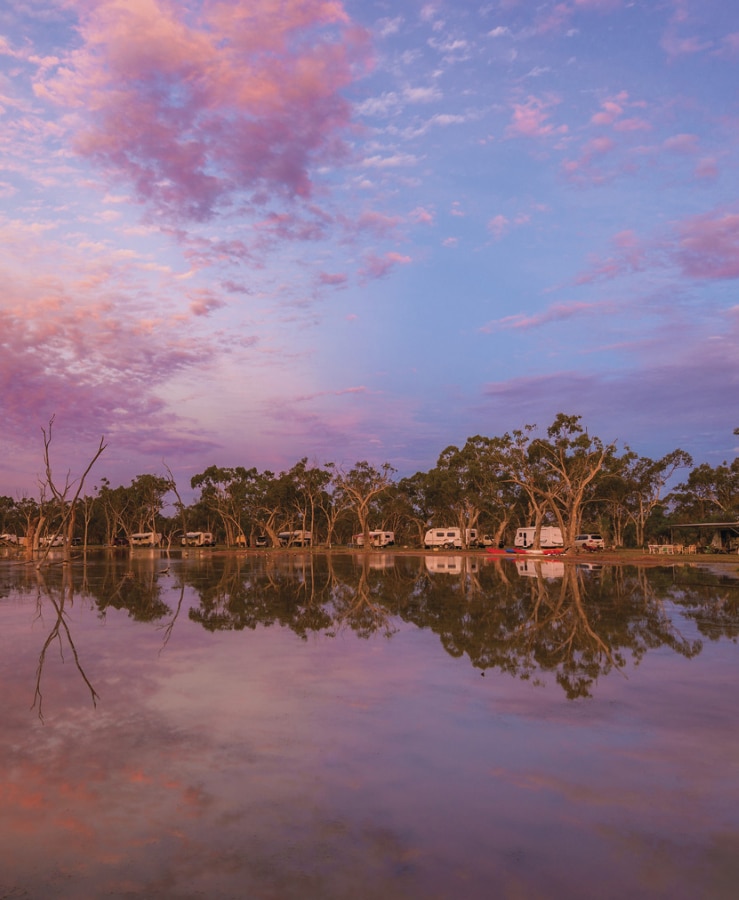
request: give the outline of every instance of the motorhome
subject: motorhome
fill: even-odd
[[[206,532],[187,532],[181,542],[183,546],[201,547],[208,546],[215,546],[215,542],[212,533]]]
[[[312,542],[312,535],[310,531],[299,530],[280,532],[278,536],[281,546],[310,546]]]
[[[19,544],[19,539],[17,535],[9,533],[0,534],[0,543],[3,543],[15,545]]]
[[[66,545],[66,540],[64,536],[60,534],[56,535],[46,535],[40,538],[39,543],[42,546],[58,547]]]
[[[542,526],[540,530],[540,546],[542,549],[563,547],[564,545],[561,529],[556,526]],[[536,527],[524,527],[517,530],[514,542],[514,547],[527,549],[533,547],[535,539]]]
[[[370,542],[370,546],[379,548],[394,545],[395,541],[395,533],[391,531],[384,531],[374,530],[369,532]],[[353,543],[359,547],[363,547],[365,542],[365,535],[361,533],[353,536]]]
[[[451,549],[452,548],[459,549],[463,547],[462,532],[460,528],[450,527],[443,527],[439,528],[432,528],[427,531],[424,538],[424,549],[443,548]],[[478,531],[474,528],[466,529],[466,542],[468,547],[476,546],[478,542]]]
[[[161,541],[161,536],[159,533],[151,532],[146,532],[142,533],[135,533],[130,536],[130,547],[155,547],[160,545]]]

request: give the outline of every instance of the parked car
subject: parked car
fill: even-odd
[[[574,543],[575,549],[582,549],[590,551],[605,550],[605,544],[601,535],[597,533],[586,533],[576,536]]]

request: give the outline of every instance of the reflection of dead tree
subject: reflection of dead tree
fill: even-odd
[[[185,583],[183,579],[180,586],[180,594],[176,608],[173,616],[169,623],[165,626],[161,626],[164,631],[164,637],[160,651],[160,654],[167,645],[171,636],[175,624],[179,616],[183,604],[185,588]]]
[[[371,597],[371,590],[368,580],[368,560],[365,555],[359,580],[355,591],[351,590],[348,585],[343,585],[344,590],[337,593],[341,608],[338,617],[339,623],[347,623],[360,637],[367,638],[377,631],[383,629],[385,637],[390,637],[397,629],[391,627],[388,611],[379,604],[373,601]]]
[[[56,615],[55,621],[41,649],[37,669],[33,704],[31,708],[37,708],[39,718],[43,723],[43,696],[41,688],[43,671],[46,660],[47,652],[56,640],[59,644],[60,658],[64,661],[64,636],[72,653],[75,665],[90,693],[94,708],[99,697],[83,669],[65,614],[65,605],[68,592],[71,603],[73,596],[73,587],[71,579],[71,571],[66,569],[58,603],[51,592],[40,584],[38,601],[40,614],[41,594],[45,594],[53,605]]]

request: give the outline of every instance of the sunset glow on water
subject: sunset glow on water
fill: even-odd
[[[0,894],[11,897],[590,897],[733,897],[739,844],[736,699],[739,695],[737,580],[732,567],[590,568],[553,576],[460,554],[455,574],[438,574],[438,556],[296,554],[164,560],[143,551],[140,557],[104,555],[42,571],[4,563],[0,571],[0,679],[3,699]],[[53,636],[41,668],[39,654]]]

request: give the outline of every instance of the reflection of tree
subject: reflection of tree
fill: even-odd
[[[189,617],[211,631],[254,629],[259,625],[266,626],[278,624],[291,628],[295,633],[304,638],[311,632],[323,631],[331,627],[333,619],[324,608],[324,598],[330,589],[331,571],[321,566],[313,566],[311,554],[291,554],[284,556],[274,554],[247,562],[241,557],[227,557],[223,562],[223,568],[215,577],[207,581],[185,569],[184,576],[200,594],[200,606],[189,610]]]
[[[332,636],[346,629],[365,639],[377,634],[391,637],[401,621],[435,633],[447,654],[466,660],[483,672],[496,669],[520,679],[539,681],[552,676],[569,698],[589,697],[599,678],[637,664],[651,649],[666,648],[689,659],[702,651],[702,639],[739,638],[739,590],[737,580],[683,567],[638,568],[631,566],[578,567],[564,562],[555,574],[545,563],[530,562],[524,576],[507,560],[480,564],[481,557],[466,557],[463,568],[442,575],[431,572],[422,556],[306,552],[182,560],[171,576],[158,555],[128,559],[110,552],[88,567],[61,566],[44,570],[45,592],[51,595],[55,620],[40,655],[36,702],[41,703],[41,674],[49,650],[57,642],[69,651],[95,701],[96,696],[82,669],[63,609],[72,602],[71,571],[77,571],[78,589],[93,598],[102,615],[112,608],[126,610],[135,621],[160,623],[166,644],[185,607],[190,620],[211,631],[283,626],[304,640],[316,633]],[[3,582],[26,581],[29,589],[37,585],[35,570],[18,566],[13,576],[2,570]],[[167,604],[162,597],[165,586],[176,588],[175,602]]]
[[[311,632],[335,633],[346,626],[365,639],[376,633],[393,634],[397,618],[436,632],[445,651],[456,658],[467,657],[477,669],[498,669],[519,678],[540,680],[551,672],[569,698],[588,697],[599,677],[637,663],[649,649],[665,646],[688,658],[700,653],[701,642],[685,638],[662,597],[667,588],[655,580],[654,570],[610,566],[593,573],[563,563],[561,577],[548,579],[546,565],[534,563],[523,578],[507,563],[492,562],[477,572],[467,564],[457,574],[431,575],[421,557],[397,557],[388,569],[371,568],[372,555],[357,556],[308,554],[263,557],[257,561],[227,560],[218,577],[205,584],[193,574],[192,582],[200,594],[200,607],[190,610],[190,617],[211,630],[252,628],[280,624],[304,638]],[[700,605],[701,614],[719,622],[737,612],[703,600]]]
[[[73,603],[74,593],[73,577],[71,567],[67,566],[63,570],[63,579],[61,587],[57,593],[43,582],[41,574],[38,574],[38,583],[37,606],[39,619],[42,614],[42,602],[45,595],[51,603],[54,611],[54,621],[41,649],[37,666],[34,696],[32,708],[36,708],[40,720],[43,721],[43,706],[42,677],[48,651],[54,644],[58,643],[60,655],[63,661],[65,640],[72,654],[76,668],[90,693],[93,705],[96,706],[99,697],[87,676],[80,660],[65,613],[65,606],[68,602],[71,607]]]
[[[371,573],[369,567],[369,557],[366,552],[362,556],[358,583],[350,585],[336,581],[332,594],[334,612],[340,626],[348,626],[362,638],[367,638],[381,629],[386,637],[390,637],[394,631],[390,623],[390,616],[386,607],[379,598],[381,596],[376,584],[371,584],[370,580],[382,579],[381,573]]]
[[[90,587],[100,611],[104,615],[109,609],[126,610],[132,619],[142,622],[149,622],[162,619],[171,613],[170,606],[162,600],[161,561],[158,555],[139,559],[123,558],[109,552],[105,559],[105,565],[101,579]]]

